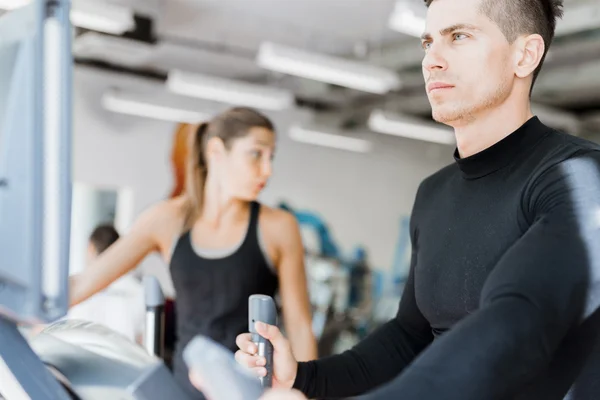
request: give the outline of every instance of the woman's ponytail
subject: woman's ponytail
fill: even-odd
[[[196,130],[191,136],[191,143],[188,161],[186,179],[186,192],[189,202],[189,217],[185,227],[189,228],[188,223],[196,219],[201,209],[207,173],[207,163],[205,157],[205,150],[206,136],[209,125],[208,121],[199,125]]]

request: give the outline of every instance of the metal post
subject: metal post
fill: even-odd
[[[144,345],[149,354],[152,354],[160,358],[164,358],[164,346],[165,314],[164,305],[165,307],[165,298],[160,285],[156,277],[152,276],[144,276],[144,282],[146,313],[146,325],[145,330]]]

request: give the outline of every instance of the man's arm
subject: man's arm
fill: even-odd
[[[532,227],[504,255],[488,278],[482,292],[479,310],[462,321],[423,352],[407,370],[395,380],[364,398],[369,400],[395,398],[406,400],[438,398],[468,400],[488,400],[513,398],[528,383],[548,366],[556,350],[568,331],[597,309],[600,301],[593,289],[600,281],[600,157],[597,151],[564,162],[548,170],[531,189],[530,201],[524,207],[533,218]]]
[[[335,397],[346,397],[358,395],[373,389],[397,376],[433,339],[430,325],[418,309],[414,293],[414,269],[417,257],[417,235],[411,234],[413,249],[409,276],[403,292],[397,316],[377,330],[353,348],[343,353],[318,360],[299,364],[294,388],[299,389],[310,398]],[[415,231],[411,226],[411,232]]]

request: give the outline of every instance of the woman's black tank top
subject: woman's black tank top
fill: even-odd
[[[235,342],[237,335],[248,331],[248,297],[253,294],[264,294],[273,297],[278,287],[278,280],[273,270],[269,265],[261,248],[258,233],[258,218],[261,204],[252,201],[250,211],[250,218],[246,235],[241,244],[235,251],[221,258],[204,258],[194,249],[189,230],[178,239],[171,258],[170,269],[176,296],[177,341],[173,362],[174,376],[180,384],[190,395],[192,399],[203,399],[202,395],[193,388],[188,378],[188,371],[182,358],[182,351],[193,337],[200,334],[209,337],[235,352],[237,348]]]

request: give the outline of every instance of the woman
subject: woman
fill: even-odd
[[[194,399],[203,397],[189,382],[187,369],[182,359],[182,350],[196,334],[206,335],[235,351],[235,337],[247,330],[248,296],[257,293],[273,296],[279,287],[284,317],[284,324],[295,355],[300,359],[307,360],[317,358],[316,341],[312,332],[310,309],[303,259],[303,248],[298,225],[292,214],[261,205],[256,200],[271,175],[275,141],[274,127],[266,117],[248,108],[233,108],[200,125],[195,133],[190,153],[185,194],[162,202],[143,212],[129,232],[103,253],[92,266],[71,279],[70,304],[75,305],[101,290],[137,265],[151,252],[158,251],[168,264],[176,293],[177,329],[178,340],[173,363],[175,377]]]

